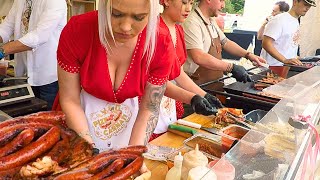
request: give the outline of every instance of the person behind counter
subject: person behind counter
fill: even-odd
[[[56,52],[60,34],[67,21],[67,6],[65,0],[15,0],[8,14],[4,20],[0,25],[0,43],[7,43],[0,47],[0,59],[7,55],[15,53],[15,76],[28,76],[28,82],[32,87],[32,89],[36,97],[45,100],[48,104],[47,110],[50,110],[57,92],[58,91],[57,62],[57,57]],[[10,38],[13,34],[14,37],[14,41],[9,42]]]
[[[298,48],[298,44],[300,39],[299,30],[299,25],[298,18],[305,15],[311,6],[316,6],[315,0],[293,0],[293,5],[289,11],[278,15],[269,22],[265,29],[264,33],[264,37],[262,43],[263,48],[261,52],[261,56],[265,58],[270,66],[282,66],[285,64],[302,65],[301,61],[297,57]]]
[[[213,17],[217,17],[220,11],[225,7],[225,0],[200,0],[198,7],[194,8],[190,15],[183,24],[185,35],[186,46],[188,54],[188,58],[184,66],[184,71],[195,79],[201,79],[207,81],[215,80],[214,77],[218,75],[222,76],[221,71],[227,72],[231,72],[233,77],[238,81],[244,82],[251,81],[251,79],[244,67],[222,61],[221,53],[223,47],[227,52],[240,57],[244,57],[259,65],[266,62],[265,60],[249,52],[242,48],[234,42],[226,38],[223,32],[219,28]]]
[[[161,31],[164,31],[170,35],[172,43],[174,44],[174,56],[177,57],[170,76],[176,77],[173,81],[168,83],[165,95],[178,99],[185,103],[190,104],[196,113],[206,115],[217,114],[217,109],[222,107],[221,102],[215,97],[209,94],[208,94],[192,81],[188,75],[184,72],[182,66],[186,60],[187,55],[184,38],[184,34],[182,26],[176,23],[183,23],[188,16],[192,8],[194,1],[192,0],[160,0],[160,4],[164,6],[164,10],[160,17],[160,27]],[[184,110],[181,102],[170,98],[166,96],[164,96],[160,104],[160,111],[159,120],[154,132],[150,140],[151,140],[166,132],[169,125],[177,121],[177,119],[182,117]],[[176,83],[180,88],[178,88],[175,84]]]
[[[150,0],[99,0],[99,10],[72,17],[64,29],[61,35],[57,52],[59,65],[58,70],[60,104],[67,117],[67,125],[88,141],[93,143],[101,151],[124,146],[145,144],[153,132],[159,118],[159,105],[165,90],[167,81],[174,61],[173,45],[168,34],[158,33],[158,12],[159,5],[158,1]],[[142,96],[140,106],[138,102],[138,96]]]
[[[280,2],[276,2],[273,8],[271,15],[267,17],[264,21],[262,25],[257,33],[257,38],[258,40],[262,40],[263,39],[263,35],[265,27],[270,20],[275,16],[277,15],[288,11],[290,7],[289,8],[289,4],[288,4],[284,1],[278,1]]]

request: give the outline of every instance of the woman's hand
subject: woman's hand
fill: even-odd
[[[218,112],[216,107],[211,106],[207,99],[202,97],[198,95],[195,95],[191,100],[191,105],[193,109],[197,114],[208,115],[214,115]]]
[[[222,108],[223,106],[219,99],[216,97],[208,93],[203,97],[209,102],[211,106],[216,107],[218,110],[218,108]]]

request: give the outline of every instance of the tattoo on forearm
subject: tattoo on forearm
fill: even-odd
[[[147,94],[149,94],[147,106],[148,110],[152,111],[150,112],[152,113],[147,122],[145,144],[147,144],[149,139],[155,128],[157,124],[158,120],[160,107],[160,103],[164,94],[166,88],[166,84],[160,86],[151,85],[151,86],[148,90]]]

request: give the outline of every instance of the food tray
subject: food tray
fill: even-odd
[[[248,129],[238,125],[230,125],[226,127],[220,130],[220,131],[224,136],[223,135],[221,139],[222,143],[222,148],[226,151],[227,151],[233,146],[235,142],[233,142],[240,139],[250,130]]]
[[[200,151],[215,157],[219,158],[223,155],[221,154],[225,154],[227,151],[222,148],[221,139],[221,137],[218,137],[218,139],[209,138],[201,135],[202,134],[198,134],[184,141],[184,145],[190,148],[194,149],[196,146],[197,143],[199,145],[199,149]]]

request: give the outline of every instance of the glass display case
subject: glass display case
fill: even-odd
[[[314,138],[315,134],[310,125],[304,122],[296,121],[294,117],[300,116],[305,118],[313,125],[318,124],[320,116],[320,67],[315,67],[311,69],[290,78],[276,85],[270,87],[265,91],[276,93],[276,95],[281,94],[283,98],[237,143],[224,157],[224,161],[219,161],[215,166],[222,166],[227,160],[235,169],[235,175],[234,179],[264,179],[268,180],[273,179],[309,179],[310,172],[317,167],[312,161],[304,161],[309,154],[314,160],[319,152],[314,152],[310,143],[317,147],[317,138]]]

